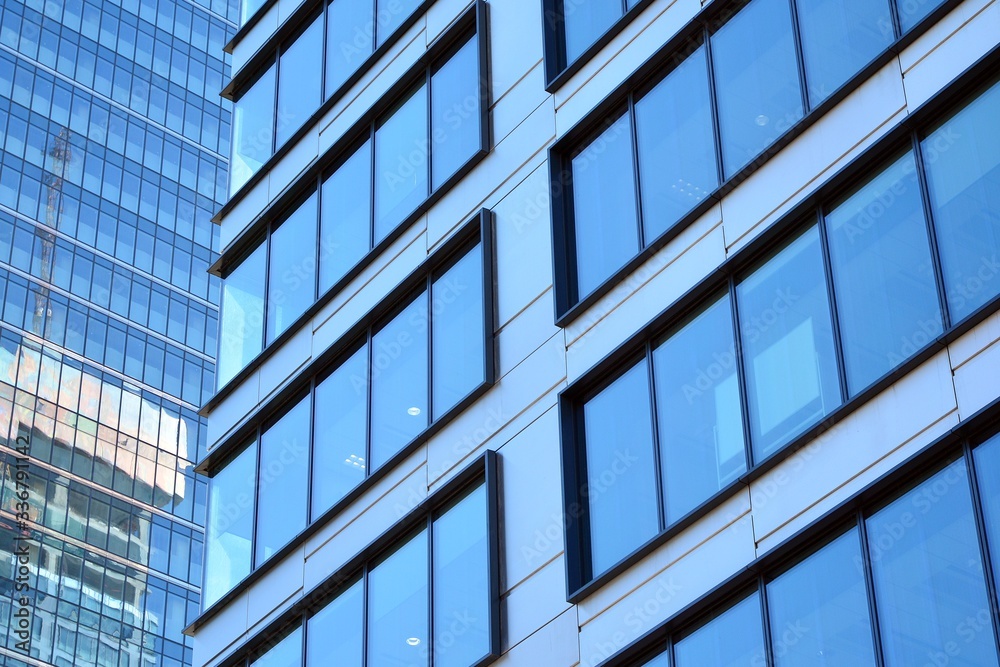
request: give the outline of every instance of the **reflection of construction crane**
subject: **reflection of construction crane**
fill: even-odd
[[[36,233],[41,242],[41,273],[39,277],[44,283],[40,285],[35,293],[35,305],[32,331],[39,335],[45,335],[45,325],[51,314],[49,303],[49,291],[46,284],[52,282],[52,273],[55,237],[50,230],[57,228],[61,209],[61,196],[66,163],[71,159],[71,150],[69,142],[69,131],[64,127],[55,138],[53,146],[48,155],[51,159],[50,167],[45,176],[47,192],[46,215],[47,230],[37,229]]]

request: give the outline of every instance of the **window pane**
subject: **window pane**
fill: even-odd
[[[231,181],[230,194],[235,193],[262,165],[271,156],[274,126],[275,70],[273,65],[251,88],[236,101],[233,107],[233,155],[230,165]]]
[[[706,52],[702,46],[636,103],[636,118],[638,141],[638,154],[645,236],[648,241],[658,237],[716,189],[718,180]]]
[[[320,105],[321,99],[323,33],[323,17],[319,16],[280,56],[278,83],[278,114],[276,126],[276,147],[284,144],[302,125]]]
[[[730,299],[726,295],[664,341],[653,353],[654,372],[667,524],[673,523],[690,512],[745,471],[746,463],[743,427]]]
[[[371,0],[334,0],[329,5],[327,23],[326,92],[328,97],[334,93],[364,62],[373,51],[372,4]]]
[[[203,608],[208,608],[251,572],[251,549],[254,520],[255,475],[257,447],[255,443],[246,449],[210,480],[209,492],[209,513],[206,531],[206,573],[202,598]]]
[[[841,403],[828,296],[818,229],[813,227],[781,251],[739,285],[737,290],[754,451],[760,461]]]
[[[776,667],[829,667],[875,665],[865,579],[859,564],[863,563],[858,530],[852,529],[767,585],[770,616],[772,649]]]
[[[305,528],[307,521],[306,516],[310,406],[310,399],[305,397],[261,436],[261,452],[258,491],[258,502],[257,533],[255,547],[255,563],[259,565],[285,545],[289,540]]]
[[[797,0],[799,27],[810,104],[814,107],[827,98],[895,40],[888,0]]]
[[[571,64],[614,23],[623,14],[621,0],[591,0],[583,1],[563,0],[563,18],[565,34],[566,62]]]
[[[370,470],[377,469],[427,427],[428,352],[427,331],[427,296],[425,292],[419,296],[387,325],[373,337],[371,378],[372,386],[372,425]]]
[[[952,665],[986,667],[998,664],[992,630],[972,632],[970,622],[990,624],[990,615],[980,550],[964,460],[959,460],[869,518],[867,524],[877,606],[886,667],[921,665],[942,659]],[[956,645],[961,648],[958,656],[948,651]]]
[[[480,486],[435,520],[433,524],[434,601],[435,667],[465,667],[475,664],[490,651],[490,595],[487,526],[487,499],[485,486]]]
[[[765,664],[759,593],[755,593],[732,607],[675,645],[675,667],[742,667]]]
[[[655,657],[642,664],[641,667],[669,667],[668,657],[667,653],[663,653]]]
[[[319,612],[308,620],[306,666],[311,667],[323,667],[327,665],[335,665],[339,667],[363,667],[363,629],[364,617],[363,594],[363,581],[359,580],[341,593]]]
[[[975,449],[974,454],[977,473],[982,501],[987,536],[994,573],[1000,573],[1000,436],[994,436],[991,440]]]
[[[416,9],[420,5],[422,0],[377,0],[377,43],[380,45],[388,39]]]
[[[798,121],[803,115],[800,87],[792,34],[792,25],[788,0],[753,0],[712,37],[724,164],[727,177],[737,172]]]
[[[575,242],[576,248],[578,293],[582,299],[640,251],[640,244],[636,222],[637,218],[630,124],[628,115],[623,115],[572,161]]]
[[[903,33],[907,32],[935,9],[942,4],[943,0],[896,0],[899,16],[900,23]]]
[[[591,546],[594,576],[604,572],[655,535],[659,529],[647,364],[643,360],[584,405],[584,418]]]
[[[476,246],[443,275],[435,280],[432,287],[433,395],[433,419],[437,419],[484,381],[485,349],[482,248]]]
[[[229,275],[223,282],[218,366],[217,370],[218,386],[222,387],[250,362],[261,351],[263,343],[264,315],[263,310],[266,248],[263,243]]]
[[[916,166],[912,154],[907,154],[837,206],[827,217],[827,225],[836,298],[847,369],[849,391],[854,394],[868,386],[935,338],[942,330],[942,322],[922,200],[916,175]]]
[[[299,667],[302,662],[302,630],[299,626],[294,631],[265,653],[251,662],[251,667]]]
[[[370,248],[371,219],[371,145],[368,141],[343,163],[323,184],[322,199],[320,262],[320,294],[324,293],[357,264]]]
[[[276,229],[271,233],[269,257],[269,283],[267,299],[267,341],[271,342],[291,325],[315,300],[316,246],[315,242],[317,222],[317,198],[314,192]]]
[[[376,181],[376,207],[375,240],[376,244],[390,234],[428,196],[427,107],[426,86],[422,85],[394,111],[376,131],[375,141]]]
[[[241,24],[244,23],[255,14],[257,10],[263,6],[265,0],[241,0],[240,3],[241,10],[240,14],[241,18]]]
[[[481,140],[480,121],[480,83],[478,63],[478,39],[472,38],[432,75],[431,88],[432,138],[432,189],[436,189],[458,170],[470,157],[480,149]]]
[[[422,531],[373,569],[369,577],[368,642],[367,667],[395,667],[402,665],[413,667],[427,664],[428,648],[428,589],[427,532]]]
[[[964,319],[1000,292],[1000,216],[996,215],[1000,208],[1000,132],[996,120],[1000,115],[1000,84],[993,87],[945,123],[922,142],[922,152],[928,175],[928,182],[950,311],[954,322]]]
[[[314,464],[312,484],[312,519],[316,519],[364,479],[366,470],[367,378],[368,349],[363,347],[316,387],[315,438],[313,448]]]

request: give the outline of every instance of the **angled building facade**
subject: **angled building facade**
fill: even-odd
[[[222,279],[217,386],[206,404],[207,450],[196,469],[209,478],[203,605],[189,625],[196,667],[745,666],[979,666],[1000,664],[1000,82],[1000,2],[981,0],[262,0],[247,9],[230,45],[234,72],[223,93],[234,101],[229,198],[218,213],[221,255],[210,271]]]
[[[229,76],[229,60],[222,49],[237,28],[238,8],[224,0],[120,0],[13,0],[0,4],[0,463],[3,471],[0,518],[0,666],[191,666],[193,641],[181,632],[200,607],[207,487],[192,471],[207,443],[206,422],[197,412],[213,389],[220,282],[206,272],[218,256],[219,235],[210,218],[226,198],[230,104],[217,96]]]

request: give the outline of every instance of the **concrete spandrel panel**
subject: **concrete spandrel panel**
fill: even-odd
[[[490,11],[489,20],[492,46],[491,63],[491,84],[494,100],[500,99],[530,70],[541,62],[542,29],[541,25],[542,15],[540,4],[537,0],[504,0],[500,2],[490,2]]]
[[[517,645],[572,607],[565,599],[565,560],[561,557],[548,562],[544,567],[516,585],[505,596],[507,627],[506,640],[511,645]]]
[[[573,667],[579,664],[578,628],[575,610],[569,609],[551,622],[516,645],[504,648],[506,653],[496,662],[492,664],[496,667]]]
[[[963,420],[967,418],[1000,397],[1000,385],[997,381],[1000,364],[1000,342],[991,345],[982,352],[968,361],[955,371],[955,389],[958,399],[959,412]]]
[[[248,626],[249,593],[243,592],[198,630],[193,641],[193,665],[199,667],[220,662],[237,642],[245,637]]]

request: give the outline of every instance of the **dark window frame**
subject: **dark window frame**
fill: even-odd
[[[898,22],[894,17],[895,40],[832,94],[815,106],[809,106],[805,98],[807,89],[797,15],[793,13],[793,35],[804,115],[747,164],[726,179],[722,160],[718,94],[714,80],[714,65],[710,52],[712,36],[750,0],[711,2],[650,58],[549,148],[549,181],[553,243],[555,320],[558,327],[567,327],[654,255],[831,110],[959,4],[959,0],[946,0],[906,33],[899,33]],[[601,281],[598,287],[588,294],[578,294],[573,213],[572,159],[609,125],[608,116],[625,108],[632,125],[633,178],[638,198],[641,202],[635,116],[636,102],[683,63],[695,50],[703,46],[708,48],[709,86],[719,185],[697,205],[677,220],[665,231],[653,239],[644,238],[641,204],[637,221],[643,246],[627,262]],[[649,4],[647,0],[641,0],[623,19]]]
[[[883,646],[880,642],[866,521],[871,516],[958,461],[965,461],[976,533],[983,561],[984,581],[991,610],[994,641],[1000,648],[1000,593],[996,585],[1000,572],[995,573],[984,519],[984,501],[980,493],[975,452],[977,448],[993,440],[1000,432],[1000,399],[997,399],[935,440],[914,456],[898,465],[763,555],[628,645],[620,652],[600,662],[599,667],[632,667],[667,652],[673,665],[673,648],[676,643],[756,590],[761,595],[763,628],[765,633],[765,652],[770,657],[769,610],[766,600],[766,585],[851,530],[857,531],[862,552],[869,617],[872,624],[875,664],[883,664]]]
[[[367,576],[382,556],[388,555],[422,527],[430,530],[436,517],[449,507],[450,503],[482,485],[486,492],[487,548],[490,607],[488,653],[470,667],[484,667],[500,658],[502,625],[501,604],[501,562],[503,557],[500,539],[502,531],[500,472],[501,456],[488,449],[437,490],[418,503],[410,512],[386,530],[339,569],[309,591],[253,638],[249,640],[231,657],[223,661],[219,667],[238,667],[259,656],[261,650],[273,646],[297,628],[302,627],[302,660],[306,657],[308,619],[337,597],[340,590]],[[189,624],[184,633],[191,636],[222,608],[217,603]],[[431,569],[428,581],[429,610],[434,608],[433,574]],[[428,551],[433,553],[433,544],[428,531]],[[433,645],[433,627],[427,640]]]
[[[249,446],[257,446],[255,470],[259,476],[261,454],[259,446],[261,435],[306,396],[310,402],[309,457],[309,486],[306,492],[306,527],[268,558],[258,563],[252,550],[250,574],[201,613],[203,618],[209,618],[235,597],[241,589],[257,580],[324,525],[339,514],[493,386],[497,376],[497,356],[494,242],[492,212],[483,208],[449,239],[401,284],[384,298],[329,349],[314,360],[292,382],[241,424],[196,466],[195,471],[212,477]],[[315,519],[311,519],[313,448],[315,437],[312,419],[316,387],[364,345],[369,345],[369,365],[371,361],[371,341],[374,335],[417,296],[431,287],[435,279],[477,248],[482,254],[484,341],[483,380],[461,400],[434,420],[429,409],[429,425],[375,470],[367,470],[364,479]],[[432,337],[428,335],[428,388],[433,381],[434,358]],[[257,542],[257,508],[260,494],[254,494],[254,524],[251,544],[253,549]],[[371,383],[367,383],[367,400],[369,415],[371,408]],[[428,300],[429,329],[433,325],[432,302]],[[371,449],[371,430],[366,434],[366,449]]]
[[[224,249],[208,271],[224,279],[261,243],[269,243],[270,233],[295,211],[297,206],[313,193],[317,193],[317,239],[321,228],[323,182],[367,140],[371,142],[374,161],[374,137],[378,126],[410,92],[422,82],[428,86],[428,141],[432,136],[430,121],[431,94],[430,81],[436,66],[446,61],[471,39],[478,39],[478,57],[480,105],[480,146],[463,165],[436,188],[432,186],[430,152],[427,161],[429,195],[384,238],[370,247],[363,257],[329,288],[319,295],[319,244],[317,244],[315,297],[311,306],[272,341],[265,341],[261,351],[209,399],[204,404],[201,413],[205,417],[233,390],[366,268],[479,163],[489,153],[491,142],[489,71],[489,45],[487,23],[487,4],[482,0],[477,1],[435,42],[408,73],[347,132],[329,149],[318,158],[235,239]],[[373,212],[376,194],[374,169],[370,198]],[[264,277],[264,309],[267,313],[267,276]],[[267,164],[258,173],[267,173]]]
[[[761,235],[686,292],[682,297],[559,393],[559,403],[564,509],[568,518],[564,532],[566,553],[567,601],[576,604],[717,507],[737,489],[758,478],[841,421],[887,387],[909,373],[1000,308],[1000,294],[960,321],[952,322],[946,308],[942,310],[943,332],[868,386],[852,395],[846,393],[846,376],[839,324],[833,321],[837,369],[842,398],[840,404],[760,460],[755,460],[748,423],[749,416],[739,318],[734,313],[738,378],[744,415],[744,443],[748,464],[747,471],[700,503],[695,509],[663,529],[608,570],[594,575],[590,562],[590,534],[587,516],[587,496],[581,491],[587,481],[585,441],[583,435],[583,404],[604,389],[642,358],[652,365],[652,349],[693,315],[699,313],[725,291],[736,304],[735,288],[738,280],[811,227],[818,225],[824,247],[825,285],[832,312],[836,310],[822,218],[825,206],[861,184],[905,150],[913,150],[920,165],[920,140],[940,122],[952,116],[1000,81],[992,71],[1000,61],[999,45],[960,76],[786,214]],[[917,167],[921,198],[927,204],[926,179],[921,176],[923,167]],[[930,238],[934,261],[938,261],[935,231]],[[925,212],[928,227],[936,230],[930,209]],[[654,436],[655,452],[659,452],[659,438]]]

